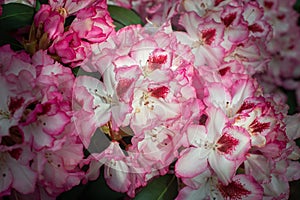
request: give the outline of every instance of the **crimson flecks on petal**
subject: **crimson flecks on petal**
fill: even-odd
[[[270,1],[264,1],[264,6],[269,9],[271,9],[274,3]]]
[[[215,6],[217,6],[222,2],[225,0],[215,0]]]
[[[15,145],[16,144],[22,144],[24,139],[22,130],[17,126],[11,126],[9,129],[9,136],[3,136],[1,141],[0,145],[11,146]]]
[[[260,33],[264,31],[262,27],[257,24],[253,24],[249,26],[248,25],[248,29],[252,32],[260,32]]]
[[[8,152],[10,155],[12,157],[17,160],[19,159],[21,155],[23,150],[20,148],[16,148],[18,149],[14,149]]]
[[[148,68],[152,71],[158,69],[160,69],[162,64],[165,64],[167,61],[167,55],[152,55],[149,57],[148,64]]]
[[[149,62],[158,64],[162,64],[166,63],[167,57],[167,55],[156,55],[158,56],[154,55],[156,56],[150,56],[149,61]]]
[[[239,141],[235,138],[225,133],[225,134],[222,135],[220,139],[219,139],[217,143],[218,145],[217,149],[222,152],[226,154],[230,154],[235,148],[239,143]]]
[[[221,19],[226,27],[230,26],[232,22],[233,22],[236,17],[237,13],[231,13],[225,16],[225,17]]]
[[[264,130],[269,128],[270,126],[270,122],[263,123],[259,122],[256,118],[250,125],[249,127],[251,128],[252,132],[260,132],[264,131]]]
[[[161,87],[154,88],[150,88],[149,91],[151,94],[151,96],[158,98],[165,98],[169,92],[169,88],[165,86],[161,86]]]
[[[237,180],[232,182],[227,185],[220,185],[219,188],[220,192],[221,192],[224,199],[229,199],[233,200],[244,199],[242,198],[251,194],[251,191],[249,191]]]
[[[209,30],[205,30],[201,31],[202,37],[203,42],[208,45],[211,45],[215,38],[216,34],[216,29],[207,29]]]
[[[242,111],[247,110],[253,108],[254,108],[255,104],[247,101],[244,101],[244,102],[237,112],[237,113],[241,113]]]
[[[226,67],[224,68],[219,70],[220,75],[223,76],[230,70],[230,67]]]
[[[23,97],[10,97],[10,101],[8,107],[11,114],[11,115],[15,114],[13,113],[20,108],[21,108],[22,105],[25,101]]]
[[[39,115],[43,115],[48,113],[51,109],[52,104],[48,102],[42,105],[41,106],[42,109],[40,113],[37,114]]]

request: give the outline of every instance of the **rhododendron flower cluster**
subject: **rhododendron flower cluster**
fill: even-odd
[[[296,26],[298,17],[297,11],[293,10],[293,4],[296,2],[290,1],[270,1],[264,0],[259,3],[263,6],[265,12],[264,17],[269,23],[273,25],[273,35],[274,35],[267,46],[268,51],[270,52],[272,56],[267,72],[258,76],[258,78],[264,86],[267,92],[273,92],[279,95],[283,96],[281,90],[277,90],[279,86],[288,90],[294,90],[296,93],[298,105],[300,101],[299,81],[298,81],[300,72],[298,67],[300,62],[298,54],[299,50],[300,52],[299,45],[300,30],[299,26]]]
[[[282,9],[278,1],[206,0],[130,1],[118,0],[107,3],[136,10],[145,24],[128,25],[116,31],[106,1],[64,0],[49,0],[48,4],[41,4],[40,9],[36,12],[27,38],[23,39],[24,50],[13,51],[8,44],[0,47],[1,102],[0,107],[0,197],[13,194],[18,196],[53,199],[77,185],[96,180],[104,167],[103,175],[109,188],[132,198],[153,179],[171,173],[179,180],[177,199],[289,199],[289,181],[300,180],[300,149],[295,142],[300,136],[299,126],[300,114],[288,115],[288,107],[283,96],[274,96],[255,78],[267,69],[267,74],[278,73],[270,71],[273,67],[279,70],[278,65],[292,66],[287,60],[296,59],[297,47],[288,36],[290,54],[279,56],[283,58],[277,63],[275,54],[282,48],[273,32],[282,32],[283,36],[289,31],[289,27],[278,28],[276,24],[285,18],[278,16],[274,23],[270,21],[276,9]],[[36,1],[22,1],[26,5],[36,6]]]

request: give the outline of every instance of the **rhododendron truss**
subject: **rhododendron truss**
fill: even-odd
[[[272,93],[277,90],[297,88],[297,73],[299,46],[290,30],[299,28],[288,23],[289,12],[293,4],[270,0],[249,1],[245,0],[145,0],[141,1],[111,0],[36,0],[10,1],[1,1],[0,18],[0,97],[0,199],[97,199],[101,197],[109,199],[176,199],[180,200],[203,199],[286,199],[299,197],[293,191],[300,178],[299,114],[290,115],[292,108],[285,103],[288,97],[281,93]],[[268,88],[271,79],[276,85]],[[281,48],[288,50],[280,53]]]

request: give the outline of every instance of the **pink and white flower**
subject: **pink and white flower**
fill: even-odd
[[[209,117],[206,126],[202,125],[190,125],[187,131],[191,147],[184,150],[179,157],[175,167],[176,173],[179,177],[190,178],[194,177],[199,174],[200,174],[211,167],[223,184],[228,184],[239,166],[246,158],[245,157],[247,152],[250,148],[250,139],[248,134],[245,130],[238,127],[233,127],[227,126],[228,120],[227,118],[221,110],[213,107],[210,107],[205,110],[208,117]],[[195,163],[193,166],[190,165],[191,161]],[[222,167],[218,164],[222,161]]]
[[[9,195],[13,189],[21,193],[26,194],[32,193],[35,189],[36,184],[37,180],[37,173],[31,168],[30,163],[35,155],[30,149],[30,147],[26,145],[15,148],[6,148],[2,146],[4,143],[2,140],[1,144],[0,155],[0,167],[1,171],[0,188],[0,196]]]
[[[202,174],[198,175],[197,177],[193,178],[194,179],[190,182],[183,181],[188,185],[180,190],[176,200],[187,199],[244,199],[261,199],[263,195],[263,188],[254,180],[252,176],[242,175],[244,174],[235,175],[230,182],[226,185],[219,181],[217,177],[212,173],[208,169]]]

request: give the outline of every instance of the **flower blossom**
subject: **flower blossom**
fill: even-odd
[[[188,128],[187,132],[189,140],[192,146],[182,152],[176,164],[176,172],[180,177],[191,178],[210,168],[207,166],[210,166],[217,175],[218,179],[225,184],[228,184],[235,173],[238,166],[245,160],[245,156],[250,147],[250,139],[248,133],[243,129],[236,127],[227,127],[228,120],[222,111],[213,107],[205,109],[208,119],[206,126],[202,125],[192,125]],[[188,164],[197,159],[197,162],[192,167]],[[222,167],[217,163],[222,162]],[[226,170],[222,169],[226,166]]]
[[[181,190],[176,198],[177,200],[186,199],[205,199],[209,198],[214,199],[261,199],[263,195],[263,188],[254,180],[252,176],[242,175],[244,174],[235,175],[232,179],[229,184],[224,184],[218,180],[218,179],[213,173],[207,170],[205,172],[197,176],[190,181],[184,181],[187,186],[186,186]]]

